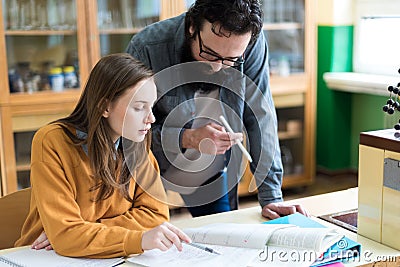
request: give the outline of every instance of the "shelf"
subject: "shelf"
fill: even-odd
[[[135,34],[142,30],[144,28],[121,28],[117,29],[99,29],[99,33],[105,35],[107,34],[108,35],[127,34]]]
[[[283,76],[271,75],[270,79],[270,83],[271,91],[273,96],[280,95],[285,95],[295,93],[303,93],[307,91],[310,85],[309,83],[309,79],[305,73],[293,73],[295,74],[291,74],[288,76]]]
[[[304,25],[300,23],[287,22],[284,22],[280,23],[264,23],[263,26],[263,30],[291,30],[295,29],[295,30],[299,29],[303,29]]]
[[[252,195],[257,193],[257,189],[254,180],[254,178],[250,171],[248,165],[245,171],[245,172],[245,173],[241,181],[239,182],[238,193],[239,196],[243,196]],[[301,186],[305,186],[310,184],[313,182],[309,179],[304,179],[304,174],[302,173],[294,173],[290,174],[285,174],[284,177],[283,182],[283,186],[284,188],[288,188],[303,185]]]
[[[282,95],[273,95],[274,105],[275,103],[275,108],[283,108],[298,107],[303,106],[305,102],[304,93],[292,93],[294,94]]]
[[[28,158],[26,159],[24,159],[19,162],[17,162],[16,168],[17,172],[26,171],[30,171],[30,159]]]
[[[10,94],[10,102],[11,106],[26,105],[45,105],[49,103],[54,103],[75,102],[78,100],[82,90],[76,89],[67,89],[61,92],[47,91],[40,91],[32,93],[14,93]]]
[[[280,131],[282,132],[278,132],[278,136],[280,140],[284,140],[300,138],[302,137],[302,132],[300,131]]]
[[[10,97],[9,105],[11,109],[12,121],[12,129],[15,131],[23,131],[34,130],[58,118],[63,117],[71,113],[80,97],[81,91],[77,89],[73,89],[60,92],[44,91],[31,94],[23,93],[19,93],[11,94]]]
[[[305,186],[310,184],[312,183],[312,179],[306,179],[304,178],[304,174],[300,173],[298,174],[290,174],[284,175],[284,177],[282,187],[284,188],[288,188],[296,186],[301,186],[301,185]]]
[[[243,178],[239,183],[240,186],[241,182],[243,185],[238,187],[238,195],[241,196],[245,196],[252,195],[257,193],[257,189],[254,180],[254,178],[249,169],[246,169],[245,174]],[[304,186],[310,184],[311,182],[310,180],[304,179],[304,175],[301,173],[296,173],[292,174],[285,174],[284,176],[283,183],[283,187],[287,188],[302,185]]]
[[[45,125],[62,117],[68,116],[73,110],[73,106],[62,106],[60,110],[55,109],[58,107],[49,106],[49,110],[34,110],[28,115],[13,116],[11,120],[13,132],[18,132],[35,131],[39,128]],[[48,114],[50,112],[53,114]]]
[[[288,76],[271,76],[270,82],[270,86],[276,109],[277,108],[283,108],[303,106],[305,102],[305,94],[309,85],[308,84],[306,75],[303,73],[299,74],[292,74]]]
[[[5,33],[6,36],[40,36],[59,35],[76,35],[78,31],[74,30],[6,30]]]

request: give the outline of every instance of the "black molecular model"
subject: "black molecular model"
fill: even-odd
[[[383,106],[383,111],[389,114],[389,115],[393,115],[394,114],[396,110],[400,112],[400,102],[399,104],[400,98],[400,81],[398,84],[393,86],[393,85],[388,86],[388,90],[390,94],[389,98],[387,101],[385,106]],[[394,126],[394,127],[396,130],[400,130],[400,119]],[[400,69],[398,71],[400,74]],[[393,95],[393,100],[392,97],[392,93]]]

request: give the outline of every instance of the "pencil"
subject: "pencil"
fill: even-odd
[[[211,248],[207,247],[207,246],[196,243],[191,242],[193,243],[184,242],[187,244],[191,246],[205,251],[211,253],[219,255],[220,255],[222,254],[218,252]]]
[[[252,162],[252,159],[250,155],[243,145],[239,139],[235,139],[235,143],[238,145],[240,149],[248,160],[250,161],[248,162]],[[224,117],[222,115],[218,118],[220,118],[220,120],[229,133],[234,133],[232,129]]]

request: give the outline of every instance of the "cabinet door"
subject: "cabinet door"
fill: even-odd
[[[94,37],[89,40],[90,44],[91,64],[92,67],[102,56],[114,53],[120,53],[125,51],[133,35],[137,33],[146,26],[155,22],[180,14],[185,10],[183,0],[87,0],[86,5],[90,33]],[[97,12],[91,12],[91,10],[97,10]]]
[[[7,94],[34,94],[40,92],[63,91],[69,89],[79,89],[79,79],[86,79],[87,68],[84,63],[88,60],[80,60],[80,55],[85,55],[85,42],[81,38],[85,35],[84,15],[83,8],[83,0],[2,0],[6,57],[9,81]],[[64,83],[64,76],[66,77],[65,81],[72,77],[72,73],[76,79],[71,83]],[[84,76],[80,75],[83,70]]]
[[[264,32],[268,41],[269,51],[270,83],[278,118],[278,128],[284,172],[283,186],[288,187],[308,184],[312,182],[314,174],[314,115],[315,103],[314,99],[315,81],[314,63],[316,55],[314,51],[315,36],[314,7],[315,1],[309,0],[262,0],[264,16]]]
[[[305,28],[304,30],[305,22],[305,0],[263,0],[264,24],[264,32],[267,38],[269,47],[269,62],[271,75],[276,75],[287,76],[291,73],[298,73],[304,72],[304,58],[305,50],[304,46]]]
[[[278,120],[278,134],[280,142],[281,153],[284,172],[283,187],[285,188],[310,184],[313,180],[315,169],[314,157],[315,127],[314,123],[315,119],[315,62],[316,54],[314,50],[315,46],[315,24],[314,15],[316,2],[312,0],[261,0],[264,14],[264,24],[263,28],[269,47],[270,86],[276,108]],[[248,194],[252,175],[248,167],[239,186],[239,191],[243,194]]]
[[[97,0],[97,24],[99,32],[100,50],[101,57],[102,56],[113,53],[117,53],[124,52],[132,36],[146,26],[159,20],[160,12],[160,0]]]
[[[92,60],[91,65],[93,66],[102,56],[114,53],[120,53],[125,51],[132,36],[148,25],[160,20],[161,0],[89,0],[87,9],[89,13],[90,31],[95,38],[91,40],[91,47],[90,51]],[[97,12],[90,12],[90,10],[97,10]]]

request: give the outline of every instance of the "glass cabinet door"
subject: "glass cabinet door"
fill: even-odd
[[[85,6],[87,0],[0,0],[0,70],[2,79],[0,81],[0,131],[2,140],[0,152],[1,164],[2,194],[10,193],[22,187],[29,186],[30,154],[30,149],[33,133],[39,128],[50,122],[70,114],[79,98],[82,81],[86,80],[89,70],[88,65],[86,11]]]
[[[263,0],[264,24],[264,32],[268,41],[269,49],[269,62],[271,75],[277,75],[286,76],[292,73],[304,72],[304,17],[305,11],[304,4],[304,0]]]
[[[80,67],[78,58],[77,15],[77,0],[2,0],[3,10],[4,30],[5,36],[7,60],[8,66],[9,88],[10,94],[23,93],[34,93],[42,91],[61,91],[79,88],[80,72]]]
[[[100,45],[100,52],[101,56],[113,53],[117,53],[124,52],[132,36],[146,26],[159,20],[160,18],[160,0],[97,0],[97,24],[99,33]]]

